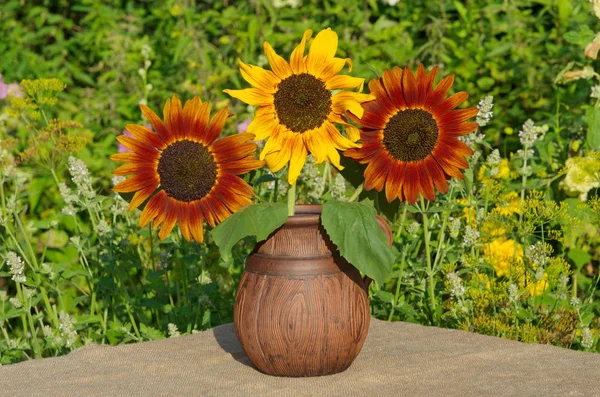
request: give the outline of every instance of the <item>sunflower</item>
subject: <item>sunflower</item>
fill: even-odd
[[[186,102],[183,108],[181,101],[174,95],[172,100],[167,100],[164,109],[164,123],[148,106],[141,105],[142,114],[150,121],[155,132],[145,127],[137,125],[127,125],[126,129],[134,136],[120,135],[117,140],[132,152],[112,154],[111,159],[128,163],[117,168],[112,174],[121,176],[130,175],[134,176],[117,184],[113,190],[117,192],[135,192],[128,209],[133,210],[151,196],[141,215],[139,223],[142,228],[152,220],[155,228],[161,225],[159,236],[162,240],[170,233],[177,221],[183,236],[188,242],[192,238],[197,242],[203,242],[203,220],[213,227],[241,208],[251,203],[253,192],[250,186],[237,175],[259,168],[263,163],[252,156],[257,146],[251,142],[253,135],[249,133],[238,134],[217,140],[229,114],[226,108],[221,110],[210,120],[209,104],[196,97]]]
[[[341,171],[340,156],[337,151],[361,147],[356,142],[359,137],[358,129],[346,123],[342,115],[348,109],[360,117],[363,111],[360,103],[375,99],[372,95],[346,91],[334,94],[330,91],[348,88],[358,88],[362,90],[364,79],[338,74],[347,63],[352,68],[351,60],[334,57],[337,49],[338,39],[337,34],[329,28],[319,32],[313,41],[307,56],[304,56],[306,43],[312,36],[311,29],[305,32],[300,43],[291,54],[289,63],[277,55],[269,43],[264,42],[264,50],[271,66],[271,71],[256,66],[248,65],[238,59],[242,77],[254,87],[241,90],[224,90],[230,95],[258,108],[254,118],[246,130],[256,135],[256,140],[268,139],[260,155],[260,160],[264,159],[271,170],[276,173],[289,162],[288,182],[294,185],[309,153],[313,155],[317,164],[327,160]],[[348,137],[342,136],[333,123],[344,125]]]
[[[467,92],[460,92],[446,98],[454,80],[454,74],[445,78],[433,89],[432,85],[438,70],[436,66],[428,75],[421,64],[414,75],[409,68],[402,69],[396,66],[393,70],[385,70],[382,78],[369,81],[369,90],[376,96],[376,100],[363,104],[364,113],[361,119],[354,118],[361,126],[362,147],[349,149],[344,154],[362,163],[369,163],[364,173],[366,190],[375,189],[380,192],[385,188],[386,198],[390,202],[397,198],[414,204],[420,192],[428,200],[435,200],[434,185],[442,194],[448,191],[447,179],[451,177],[464,179],[460,169],[469,168],[465,156],[470,156],[474,152],[457,138],[477,129],[477,123],[465,121],[479,113],[477,108],[453,110],[468,98]]]

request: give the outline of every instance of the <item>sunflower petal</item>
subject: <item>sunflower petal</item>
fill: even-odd
[[[194,240],[198,243],[202,243],[204,238],[203,231],[203,220],[201,210],[198,202],[192,202],[190,205],[190,213],[189,226],[190,232]]]
[[[290,57],[290,64],[292,71],[296,74],[306,73],[306,66],[304,60],[304,54],[306,42],[311,38],[312,34],[312,30],[309,29],[304,32],[303,36],[299,45],[295,48]]]
[[[433,109],[437,107],[444,99],[448,93],[454,82],[455,77],[453,74],[441,80],[430,95],[428,97],[424,105],[424,109]]]
[[[409,108],[417,107],[418,93],[417,83],[415,77],[410,69],[411,68],[406,67],[403,72],[402,79],[402,83],[404,98],[406,103]]]
[[[211,119],[205,134],[203,141],[205,145],[211,145],[218,137],[223,129],[225,123],[230,114],[229,114],[227,106],[218,111],[216,115]]]
[[[348,67],[348,72],[352,71],[353,64],[350,58],[333,58],[322,70],[320,78],[325,81],[329,80],[333,76],[340,72],[347,63]]]
[[[282,80],[288,77],[292,74],[291,68],[287,61],[276,53],[268,42],[264,42],[264,52],[267,57],[271,67],[272,71]]]
[[[266,107],[259,107],[256,111],[255,115],[252,121],[247,128],[247,132],[255,134],[254,140],[262,140],[270,136],[272,132],[276,127],[277,123],[277,119],[274,112],[274,108],[265,106]]]
[[[130,211],[138,207],[155,191],[158,186],[158,182],[154,184],[152,184],[145,188],[137,191],[134,195],[130,203],[129,202],[128,210]]]
[[[393,169],[390,172],[386,180],[385,190],[386,196],[387,201],[391,203],[393,201],[397,198],[401,198],[402,187],[404,179],[404,175],[406,164],[402,162],[394,165]]]
[[[307,156],[307,149],[302,139],[295,139],[291,148],[290,163],[288,173],[288,181],[290,185],[294,185],[305,163]]]
[[[165,142],[162,139],[158,134],[150,130],[145,127],[133,124],[126,124],[125,129],[131,133],[137,140],[147,144],[160,150],[164,149],[166,146]]]
[[[153,128],[162,139],[167,144],[171,143],[173,139],[173,135],[166,127],[162,121],[150,108],[145,105],[140,105],[141,112],[144,116],[151,124]]]
[[[242,101],[250,105],[255,106],[262,106],[266,105],[273,104],[274,99],[273,95],[265,92],[257,88],[246,88],[248,89],[236,90],[231,90],[227,89],[223,91],[229,95]]]
[[[158,175],[154,172],[143,172],[145,173],[140,173],[117,184],[113,187],[113,191],[123,193],[131,192],[148,187],[148,186],[153,184],[158,183]]]
[[[158,236],[159,236],[160,240],[164,240],[170,233],[173,229],[176,223],[178,215],[180,203],[176,201],[171,199],[167,199],[168,204],[167,207],[167,212],[162,223]]]
[[[334,57],[337,50],[338,42],[338,37],[336,33],[328,27],[327,29],[320,31],[312,42],[307,59],[307,68],[309,73],[315,75],[316,77],[320,77],[322,71],[325,67]]]
[[[326,80],[326,88],[330,90],[346,88],[358,88],[361,92],[364,84],[364,78],[360,78],[343,75],[336,75]]]
[[[269,71],[257,66],[247,64],[238,58],[238,62],[242,76],[246,81],[255,87],[258,88],[267,93],[273,93],[276,91],[276,87],[280,80],[272,71]]]
[[[394,105],[399,109],[403,109],[407,107],[402,88],[402,69],[396,66],[391,70],[384,70],[382,79],[384,87]]]
[[[167,196],[165,190],[161,190],[151,198],[144,208],[140,216],[139,225],[142,229],[144,227],[162,211],[164,211]]]
[[[178,212],[177,221],[182,234],[185,240],[189,242],[191,239],[191,233],[189,225],[190,215],[190,203],[180,203]]]

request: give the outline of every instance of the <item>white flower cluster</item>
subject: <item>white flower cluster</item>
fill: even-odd
[[[68,167],[73,181],[77,187],[80,195],[88,199],[93,199],[96,195],[96,194],[92,187],[92,181],[87,167],[83,161],[77,158],[70,156],[68,160]]]
[[[537,266],[545,266],[549,259],[552,253],[552,247],[548,244],[542,242],[538,242],[528,247],[525,251],[525,256],[529,261]]]
[[[528,119],[523,125],[522,129],[519,133],[520,141],[522,145],[526,150],[531,149],[536,141],[542,139],[548,130],[548,125],[536,126],[532,120]]]
[[[24,273],[24,262],[16,253],[11,251],[7,253],[6,260],[6,264],[10,267],[10,271],[12,275],[11,279],[16,282],[25,283],[27,279]]]
[[[465,229],[464,235],[463,238],[463,246],[468,248],[474,246],[476,243],[480,235],[478,231],[476,229],[469,225],[467,225]]]
[[[449,233],[451,238],[453,239],[457,239],[459,235],[461,227],[461,219],[459,218],[453,218],[450,223],[449,226]]]
[[[73,215],[78,211],[74,205],[78,200],[78,196],[72,192],[72,191],[63,181],[59,185],[59,192],[65,203],[65,207],[63,207],[62,212],[67,215]]]
[[[420,228],[420,224],[418,222],[414,221],[408,226],[407,231],[410,235],[414,236],[418,233]]]
[[[461,298],[465,295],[466,291],[465,287],[462,285],[462,281],[461,279],[456,273],[452,272],[445,275],[450,283],[451,288],[450,291],[451,295],[456,298]]]
[[[70,347],[76,342],[77,336],[77,331],[75,330],[73,318],[68,314],[61,312],[59,315],[59,330],[61,335],[63,339],[64,346]]]
[[[338,172],[334,178],[333,185],[331,191],[331,193],[334,198],[339,200],[345,196],[346,189],[347,187],[345,178],[340,174]]]
[[[518,289],[518,288],[516,284],[511,283],[508,287],[508,296],[509,302],[513,304],[517,302],[519,298]]]
[[[582,329],[581,336],[581,346],[586,349],[590,349],[592,348],[594,343],[593,336],[591,330],[587,327],[586,327]]]
[[[103,236],[109,234],[111,230],[111,229],[106,220],[102,219],[98,223],[95,227],[95,231],[97,232],[99,236]]]
[[[493,96],[487,96],[481,99],[477,107],[480,110],[476,117],[476,123],[481,127],[486,126],[489,122],[493,116]]]
[[[181,336],[180,332],[178,329],[177,325],[173,323],[168,323],[168,334],[170,338],[178,337]]]

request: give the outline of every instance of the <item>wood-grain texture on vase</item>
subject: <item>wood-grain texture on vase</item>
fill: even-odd
[[[282,376],[316,376],[340,372],[348,368],[361,349],[367,335],[370,321],[369,298],[359,272],[337,255],[319,223],[319,215],[313,207],[308,208],[309,213],[302,213],[303,206],[299,206],[298,215],[291,218],[249,257],[239,287],[234,308],[234,322],[237,335],[247,355],[258,369],[268,374]]]

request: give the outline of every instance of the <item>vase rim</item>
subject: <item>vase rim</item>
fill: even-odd
[[[295,205],[295,215],[288,217],[286,223],[283,225],[286,227],[301,227],[313,225],[317,225],[321,222],[319,220],[322,210],[322,206],[319,204],[305,204],[301,205]]]

